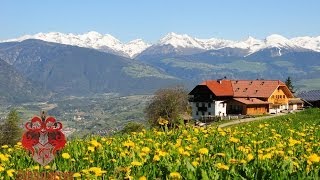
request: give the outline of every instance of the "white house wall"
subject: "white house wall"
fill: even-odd
[[[192,112],[192,118],[195,119],[200,119],[203,115],[206,116],[212,115],[213,116],[226,116],[226,108],[227,104],[222,101],[215,101],[211,103],[211,107],[209,107],[209,103],[207,102],[203,103],[203,102],[191,102]],[[197,103],[198,103],[199,107],[202,107],[203,104],[205,108],[206,107],[207,107],[207,111],[204,112],[204,114],[202,114],[202,111],[198,111]],[[197,113],[198,112],[198,115]]]

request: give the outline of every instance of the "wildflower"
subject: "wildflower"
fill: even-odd
[[[73,178],[76,178],[81,177],[81,174],[79,173],[74,173],[73,176]]]
[[[4,171],[6,169],[4,167],[0,165],[0,172]]]
[[[207,148],[201,148],[201,150],[200,148],[198,152],[201,154],[205,154],[204,155],[208,154],[208,152],[209,152]]]
[[[91,140],[90,143],[92,145],[95,147],[101,147],[102,145],[98,142],[96,141],[98,140]]]
[[[124,142],[123,145],[124,146],[130,148],[128,147],[132,147],[132,149],[135,145],[135,143],[129,140],[129,141]]]
[[[191,164],[195,167],[197,167],[199,164],[199,162],[195,161],[194,160]]]
[[[293,139],[292,138],[291,136],[288,141],[289,141],[289,146],[293,146],[297,144],[301,144],[301,142],[297,140]]]
[[[89,146],[88,149],[88,151],[94,152],[95,150],[96,149],[92,146]]]
[[[140,150],[143,152],[147,154],[150,152],[150,148],[146,147],[144,147]]]
[[[10,170],[7,170],[7,174],[9,177],[13,177],[13,173],[16,171],[12,169],[8,169]]]
[[[49,165],[46,165],[44,168],[47,170],[51,168]]]
[[[320,161],[320,157],[316,154],[313,154],[309,156],[308,159],[308,164],[316,163]]]
[[[64,159],[70,159],[70,155],[67,153],[63,153],[62,156]]]
[[[240,141],[240,140],[236,138],[232,137],[230,137],[229,141],[235,143],[241,142]]]
[[[216,166],[218,169],[227,170],[229,170],[229,167],[228,166],[221,163],[217,163]]]
[[[160,159],[161,158],[157,155],[154,155],[153,160],[154,161],[159,161]]]
[[[170,177],[174,179],[182,179],[182,177],[179,172],[171,172],[169,176]]]
[[[38,165],[37,166],[33,166],[33,170],[39,170],[40,168]]]
[[[89,167],[89,172],[93,172],[95,175],[96,176],[102,176],[103,173],[105,173],[107,172],[100,169],[102,168],[98,167],[91,167],[90,169]]]
[[[4,146],[0,146],[4,149],[6,149],[10,147],[7,145],[2,145]]]
[[[146,180],[148,179],[144,176],[142,176],[138,179],[141,180]]]
[[[141,166],[142,164],[143,163],[136,161],[131,162],[131,165],[134,166]]]
[[[0,160],[3,161],[9,161],[9,159],[10,155],[0,153]]]
[[[254,157],[251,153],[247,155],[247,160],[250,161],[255,158]]]

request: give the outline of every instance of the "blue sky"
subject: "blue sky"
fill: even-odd
[[[289,38],[299,36],[320,36],[320,0],[307,0],[309,1],[295,0],[222,0],[218,1],[212,0],[111,0],[54,0],[50,1],[30,0],[2,0],[0,3],[0,40],[14,38],[26,34],[34,34],[40,32],[47,32],[56,31],[66,33],[84,33],[90,31],[95,31],[105,34],[110,34],[122,41],[126,42],[133,39],[141,38],[148,42],[154,42],[169,32],[183,33],[200,38],[207,38],[214,37],[235,40],[241,40],[246,38],[250,35],[257,38],[263,38],[274,33],[283,35]]]

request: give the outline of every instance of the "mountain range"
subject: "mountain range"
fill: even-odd
[[[320,52],[320,36],[316,37],[311,37],[307,36],[288,39],[280,35],[274,34],[271,35],[262,40],[254,38],[250,36],[246,39],[242,41],[237,41],[213,38],[207,39],[201,39],[192,37],[185,34],[180,35],[172,32],[167,34],[156,43],[152,44],[147,43],[140,39],[133,40],[127,43],[122,42],[108,33],[104,35],[94,31],[91,31],[87,33],[76,35],[71,33],[67,34],[56,32],[44,33],[40,33],[32,35],[27,35],[13,39],[5,40],[1,42],[9,42],[16,41],[20,42],[27,39],[36,39],[63,44],[96,49],[101,51],[132,58],[134,58],[142,53],[149,52],[156,48],[163,47],[167,50],[169,45],[174,48],[178,53],[179,51],[183,54],[190,54],[192,53],[210,50],[217,50],[223,48],[231,48],[246,50],[245,56],[267,48],[271,48],[275,47],[278,48],[310,50]],[[281,56],[281,49],[280,54]]]
[[[276,79],[285,80],[289,75],[293,79],[297,89],[305,90],[311,88],[320,88],[320,37],[299,37],[288,39],[280,35],[273,34],[261,40],[250,37],[243,41],[235,41],[215,38],[207,39],[199,39],[183,34],[170,33],[152,45],[139,39],[124,43],[110,35],[105,35],[95,32],[90,32],[80,35],[52,32],[50,33],[40,33],[33,35],[27,35],[13,39],[5,40],[0,43],[0,57],[3,68],[0,69],[0,74],[7,74],[16,81],[8,81],[8,77],[4,76],[0,77],[0,92],[9,92],[10,88],[4,85],[10,83],[17,90],[23,85],[27,87],[29,95],[23,95],[18,91],[13,91],[5,95],[9,97],[19,96],[32,97],[42,94],[49,94],[53,96],[67,96],[71,95],[86,96],[91,94],[115,92],[121,94],[141,94],[152,93],[157,89],[176,84],[184,84],[188,89],[206,79],[216,79],[226,77],[230,79]]]

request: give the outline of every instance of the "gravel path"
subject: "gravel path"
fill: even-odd
[[[250,118],[235,120],[233,120],[233,121],[222,124],[221,124],[217,127],[225,127],[237,124],[248,122],[260,120],[268,119],[279,116],[288,114],[286,113],[279,113],[277,114],[263,117],[251,118]]]

